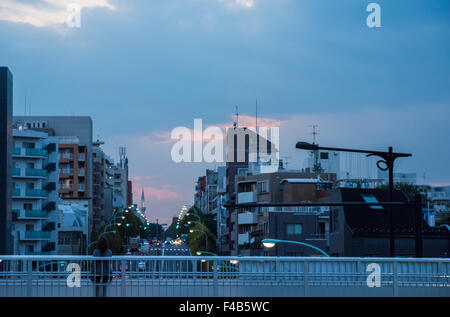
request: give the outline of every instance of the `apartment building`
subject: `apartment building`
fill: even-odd
[[[57,222],[56,203],[58,199],[58,138],[49,137],[47,133],[24,128],[20,126],[13,130],[13,149],[12,156],[13,160],[12,177],[12,233],[14,244],[14,254],[56,254],[57,246]]]
[[[311,244],[325,251],[329,245],[327,235],[329,224],[328,207],[244,207],[234,208],[230,215],[228,231],[227,235],[222,238],[222,244],[228,244],[231,255],[265,255],[276,256],[313,255],[317,253],[314,249],[296,245],[281,244],[272,249],[264,249],[260,241],[266,238],[301,241]],[[329,198],[329,193],[336,178],[336,174],[320,173],[316,179],[314,173],[305,173],[284,170],[279,172],[258,174],[254,175],[238,176],[236,182],[236,203],[242,205],[254,203],[326,202]]]
[[[86,249],[88,243],[87,239],[88,235],[87,229],[88,213],[88,206],[89,208],[88,200],[80,199],[75,199],[71,200],[61,200],[58,206],[58,240],[57,255],[85,255],[87,250]]]
[[[59,188],[58,192],[62,199],[87,198],[88,196],[87,192],[89,175],[88,177],[87,173],[89,163],[87,160],[87,145],[80,143],[79,137],[71,136],[59,136]]]
[[[88,199],[89,203],[89,218],[88,222],[89,232],[92,232],[93,225],[92,190],[92,136],[93,126],[92,119],[88,116],[14,116],[13,121],[16,126],[20,126],[24,129],[32,129],[38,131],[46,132],[50,136],[56,136],[60,138],[59,145],[60,157],[57,159],[61,161],[59,184],[61,184],[61,189],[60,194],[63,199],[70,199],[77,198]]]
[[[8,67],[0,67],[0,154],[1,152],[0,159],[0,254],[11,254],[13,247],[11,236],[11,187],[12,159],[11,155],[12,149],[12,124],[13,102],[13,77]]]
[[[114,163],[110,157],[104,153],[101,146],[104,142],[96,141],[93,147],[93,195],[92,199],[93,211],[93,232],[97,232],[104,224],[107,221],[111,218],[113,210],[113,189],[114,183],[113,179],[114,175],[113,167]]]

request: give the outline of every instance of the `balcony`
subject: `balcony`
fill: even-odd
[[[79,168],[78,173],[79,176],[85,176],[85,169],[83,168]]]
[[[25,231],[25,239],[33,240],[34,238],[35,240],[44,239],[42,240],[50,239],[51,233],[52,232],[46,231]]]
[[[71,175],[73,175],[73,169],[71,168],[60,168],[60,174]]]
[[[48,154],[47,150],[36,148],[26,148],[26,152],[25,150],[26,156],[30,156],[47,157],[48,155]]]
[[[79,184],[78,187],[78,191],[83,191],[84,193],[85,189],[85,184]]]
[[[60,153],[59,156],[59,160],[73,160],[73,153]]]
[[[257,215],[256,213],[249,212],[246,212],[238,214],[238,224],[240,225],[251,224],[255,224],[258,222]]]
[[[238,237],[238,244],[241,245],[248,244],[250,241],[250,236],[249,232],[245,232],[247,233],[239,234]]]
[[[250,191],[252,192],[246,192],[238,193],[237,196],[237,202],[238,204],[253,203],[257,201],[257,196],[255,191]]]
[[[20,168],[13,168],[12,171],[12,175],[15,176],[20,176]]]
[[[17,214],[17,219],[23,219],[42,218],[46,218],[49,216],[48,215],[47,211],[43,210],[11,210]]]
[[[47,197],[47,191],[40,189],[26,189],[26,196],[31,197],[40,197],[44,198]]]
[[[78,155],[78,161],[85,161],[86,157],[84,153],[82,153]]]
[[[47,177],[47,171],[44,169],[33,169],[27,168],[26,171],[25,175],[27,176],[36,177]]]
[[[12,191],[12,196],[16,196],[16,197],[20,196],[20,189],[18,188],[13,188]]]
[[[20,156],[21,154],[21,148],[13,148],[13,152],[12,155],[15,156]]]

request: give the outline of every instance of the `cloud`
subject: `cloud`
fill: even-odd
[[[59,26],[65,23],[69,14],[67,9],[69,4],[74,3],[80,6],[81,9],[92,8],[104,8],[115,11],[116,7],[109,3],[109,0],[44,0],[36,1],[32,3],[8,0],[2,0],[0,3],[0,20],[15,23],[25,23],[37,27],[42,27]]]
[[[133,192],[134,197],[136,197],[135,201],[140,201],[141,194],[143,188],[144,190],[145,199],[150,201],[155,200],[159,201],[164,200],[183,200],[183,195],[179,192],[174,189],[171,185],[165,184],[161,187],[147,186],[133,186]]]
[[[255,0],[220,0],[220,2],[224,3],[229,6],[232,7],[237,7],[252,8],[254,5]]]
[[[143,136],[140,138],[143,145],[150,145],[167,144],[174,143],[178,141],[177,139],[171,139],[171,131],[159,131],[150,133],[153,136]],[[287,122],[286,120],[281,120],[273,118],[266,118],[262,117],[258,119],[258,127],[264,127],[268,128],[275,127],[279,127],[283,124]],[[256,127],[256,118],[253,116],[243,115],[239,115],[239,127]],[[223,133],[222,138],[225,141],[226,133],[226,129],[232,127],[232,122],[227,122],[225,123],[220,123],[208,125],[203,125],[204,130],[209,127],[217,127],[221,129]],[[197,137],[194,137],[194,133],[193,129],[188,128],[191,134],[191,140],[198,141]],[[211,140],[203,136],[202,139],[203,142],[208,142]]]

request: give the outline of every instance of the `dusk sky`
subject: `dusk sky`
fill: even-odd
[[[194,163],[173,163],[169,153],[174,142],[170,139],[170,131],[179,126],[193,127],[194,118],[202,118],[205,126],[231,127],[235,106],[239,107],[241,125],[253,125],[257,98],[261,126],[280,126],[280,157],[288,157],[289,168],[300,168],[307,153],[294,149],[298,140],[311,141],[311,124],[318,124],[318,143],[329,146],[384,150],[391,144],[395,151],[413,153],[412,158],[399,159],[395,171],[418,173],[417,183],[450,184],[450,0],[376,1],[381,7],[381,28],[368,28],[366,6],[375,1],[355,0],[58,0],[22,1],[0,0],[0,66],[8,66],[14,77],[14,115],[89,115],[94,121],[94,137],[105,141],[104,151],[116,159],[119,145],[127,148],[135,202],[139,204],[142,187],[146,193],[147,214],[152,221],[167,222],[186,204],[192,204],[196,178],[218,164]],[[70,28],[65,24],[69,2],[82,5],[81,28]],[[25,93],[31,100],[31,109],[25,110]]]

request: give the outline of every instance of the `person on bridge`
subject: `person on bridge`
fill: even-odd
[[[96,297],[106,297],[107,284],[111,281],[111,260],[95,260],[91,265],[91,280],[96,284],[95,289],[95,293]],[[107,240],[103,237],[101,237],[96,244],[96,248],[93,253],[93,257],[112,257],[112,251],[108,247]]]

